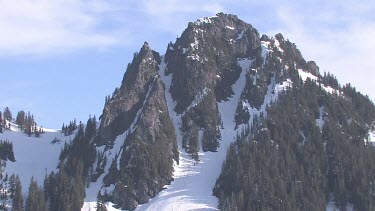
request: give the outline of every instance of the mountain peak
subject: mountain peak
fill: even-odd
[[[115,89],[112,96],[107,96],[98,128],[94,117],[71,132],[48,131],[44,134],[37,134],[37,125],[29,126],[29,119],[20,112],[16,119],[17,125],[2,119],[0,111],[0,153],[0,176],[18,172],[23,184],[28,184],[32,175],[47,191],[48,195],[38,190],[28,192],[37,194],[43,204],[48,204],[51,210],[101,210],[106,206],[111,210],[184,210],[211,209],[243,211],[257,209],[290,210],[331,210],[349,205],[356,210],[375,210],[375,198],[368,195],[374,192],[375,151],[371,144],[375,144],[375,107],[372,102],[349,85],[341,86],[335,77],[328,73],[321,76],[317,63],[305,60],[297,47],[280,33],[273,36],[260,35],[256,29],[233,14],[218,13],[213,17],[206,17],[190,23],[176,43],[169,43],[164,57],[152,49],[146,40],[128,65],[120,87]],[[11,175],[9,180],[0,179],[0,192],[7,193],[14,183]],[[40,162],[40,147],[47,152],[56,152],[45,162]],[[7,203],[13,201],[8,196],[0,197],[0,209],[10,207]],[[38,172],[30,169],[30,160],[37,162]],[[61,131],[77,128],[76,123],[71,123]],[[12,119],[10,114],[4,110],[4,119]],[[30,133],[28,137],[16,130],[26,130]],[[51,172],[43,183],[47,169]],[[37,199],[31,194],[26,201]],[[38,135],[42,143],[35,145]],[[37,185],[30,185],[30,190],[34,190]],[[9,160],[12,165],[2,165]]]
[[[226,14],[221,12],[222,13],[218,13],[215,15],[216,16],[199,18],[197,21],[189,23],[189,27],[195,26],[202,27],[203,27],[210,24],[215,26],[229,29],[233,30],[238,27],[235,26],[245,26],[251,26],[251,25],[246,23],[240,19],[239,19],[237,15],[230,14]]]
[[[151,49],[149,43],[146,41],[145,41],[141,49],[141,51],[151,51]]]

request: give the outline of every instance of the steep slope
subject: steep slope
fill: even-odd
[[[118,208],[133,209],[140,203],[145,203],[166,185],[172,182],[173,160],[178,161],[178,155],[175,131],[169,115],[164,95],[164,86],[158,74],[158,66],[161,62],[159,54],[151,50],[147,42],[129,65],[120,88],[115,90],[112,97],[107,100],[104,108],[98,135],[95,141],[99,155],[96,162],[97,169],[93,176],[94,184],[89,188],[86,201],[96,201],[96,197],[99,191],[99,197],[105,201],[113,201]]]
[[[214,188],[214,193],[219,199],[219,210],[330,210],[336,208],[340,210],[373,210],[375,201],[373,190],[375,168],[372,164],[375,160],[375,151],[373,146],[367,144],[375,121],[375,107],[371,100],[357,92],[350,84],[341,86],[333,75],[328,74],[320,75],[319,69],[314,62],[305,62],[296,48],[287,41],[284,41],[280,34],[274,40],[262,41],[269,49],[263,71],[270,71],[274,68],[279,70],[270,74],[269,80],[273,84],[279,83],[280,79],[287,77],[291,84],[270,107],[265,108],[263,115],[254,117],[250,123],[249,129],[244,131],[230,147],[221,173]],[[259,80],[259,72],[255,67],[256,78],[250,77],[242,96],[242,105],[238,106],[242,118],[236,116],[236,120],[242,123],[252,116],[250,110],[256,108],[261,108],[257,103],[257,96],[263,92]]]
[[[188,27],[176,41],[174,44],[169,44],[165,57],[165,62],[167,63],[166,74],[173,74],[170,92],[174,101],[176,101],[176,105],[174,109],[177,113],[182,115],[183,148],[192,155],[194,159],[199,160],[198,152],[201,148],[204,151],[216,151],[220,143],[220,133],[219,129],[221,122],[217,101],[226,100],[234,93],[231,87],[239,77],[241,71],[237,63],[237,58],[255,58],[260,52],[260,44],[258,31],[250,25],[240,20],[235,15],[226,15],[221,13],[216,16],[211,18],[205,18],[193,23],[189,23]],[[198,140],[199,135],[197,131],[203,131],[203,136],[202,140]]]
[[[293,88],[282,94],[277,102],[271,107],[267,109],[267,116],[258,118],[253,124],[249,132],[237,138],[236,143],[231,145],[222,171],[214,189],[215,195],[220,198],[220,210],[231,210],[235,208],[239,210],[316,210],[331,209],[336,205],[338,210],[370,210],[374,209],[373,185],[375,169],[372,164],[375,160],[375,151],[373,146],[367,144],[368,132],[372,130],[372,125],[375,120],[375,107],[369,99],[356,92],[351,86],[342,86],[340,94],[331,94],[312,80],[308,79],[304,82],[294,83]],[[351,101],[356,98],[356,102]]]
[[[166,67],[165,74],[162,78],[167,87],[166,94],[171,114],[174,118],[176,127],[181,129],[177,133],[179,138],[181,161],[180,166],[177,165],[176,180],[155,198],[151,200],[148,204],[140,206],[138,210],[190,210],[194,209],[201,210],[216,210],[217,204],[217,199],[212,196],[212,189],[226,155],[226,150],[232,141],[244,130],[248,127],[247,124],[252,121],[253,116],[260,115],[271,103],[277,99],[279,93],[291,85],[290,80],[287,80],[283,83],[276,83],[270,79],[266,85],[266,90],[259,108],[251,108],[247,112],[252,116],[247,119],[247,123],[241,126],[234,120],[238,109],[237,106],[242,104],[243,98],[242,96],[246,89],[252,68],[259,64],[268,63],[267,56],[262,57],[262,51],[265,55],[272,47],[276,48],[274,44],[269,44],[269,48],[262,48],[260,38],[255,29],[251,29],[250,25],[244,24],[256,35],[252,38],[255,42],[246,42],[239,44],[244,49],[254,49],[245,53],[235,53],[234,55],[223,53],[229,58],[222,58],[222,62],[230,64],[221,70],[224,72],[216,72],[221,69],[216,68],[217,63],[213,62],[213,70],[208,70],[200,68],[189,70],[193,72],[202,71],[202,74],[213,74],[209,72],[214,71],[215,77],[214,84],[210,85],[216,93],[214,97],[217,105],[209,106],[205,105],[202,109],[218,109],[221,119],[219,126],[222,141],[216,152],[204,152],[204,149],[198,151],[199,159],[197,163],[191,161],[187,155],[190,154],[189,148],[187,150],[188,154],[184,152],[185,147],[183,141],[185,133],[184,128],[184,118],[206,98],[210,98],[209,93],[202,95],[198,95],[188,107],[180,115],[178,112],[178,100],[173,101],[173,86],[175,75],[184,73],[178,72],[169,73],[169,63],[162,65]],[[214,31],[231,30],[229,31],[238,30],[238,35],[235,31],[232,36],[243,38],[246,30],[241,28],[244,23],[235,16],[230,15],[218,14],[218,16],[203,20],[207,27]],[[209,39],[227,43],[227,39],[221,34],[210,34],[210,32],[202,31],[201,33]],[[201,57],[204,57],[207,50],[203,46],[208,45],[206,41],[201,44],[197,43],[196,48],[201,49]],[[203,143],[203,134],[204,128],[199,128],[196,136],[199,143]],[[188,29],[183,33],[187,33],[189,27],[193,28],[202,26],[202,19],[197,22],[190,23]],[[208,114],[200,111],[200,113],[193,113],[193,116],[201,118]],[[168,62],[167,58],[168,52],[172,51],[170,43],[166,56],[165,62]],[[233,40],[229,45],[235,45],[230,48],[238,48]],[[276,69],[269,70],[268,74],[275,72],[280,70]],[[229,49],[226,45],[223,50]],[[254,34],[248,32],[252,37]],[[232,21],[228,23],[228,18]],[[216,25],[215,22],[222,23]],[[212,68],[208,64],[207,68]],[[190,121],[190,125],[195,123]],[[194,80],[203,80],[197,78]],[[168,86],[170,89],[168,93]]]
[[[98,155],[94,165],[91,184],[87,191],[83,210],[95,209],[95,200],[106,201],[109,208],[148,210],[215,210],[219,208],[225,210],[255,210],[259,209],[288,210],[319,209],[338,207],[370,208],[371,197],[364,197],[366,193],[373,193],[371,188],[364,188],[372,182],[373,169],[369,166],[375,154],[370,144],[374,129],[375,111],[373,103],[349,85],[341,86],[332,74],[320,74],[318,66],[312,61],[305,61],[295,44],[278,34],[274,37],[260,36],[256,29],[234,16],[220,13],[213,17],[191,22],[175,43],[169,43],[164,57],[151,50],[146,42],[128,67],[121,86],[106,101],[98,134],[94,142]],[[348,152],[353,163],[362,167],[351,168],[348,159],[343,158],[344,152]],[[360,174],[360,168],[368,168],[364,175]],[[340,160],[345,160],[345,167],[340,166]],[[306,184],[304,188],[299,185],[302,180]],[[346,192],[340,193],[344,184]],[[364,179],[352,180],[353,176]],[[332,131],[336,136],[328,136]],[[354,184],[361,184],[357,189]],[[362,156],[354,156],[362,152]]]
[[[37,138],[33,135],[30,137],[19,129],[17,125],[11,123],[11,130],[6,130],[2,133],[0,133],[0,140],[7,140],[14,145],[13,147],[15,162],[7,160],[5,163],[3,179],[7,177],[9,178],[12,174],[19,175],[22,187],[22,192],[23,196],[27,195],[32,176],[36,182],[41,186],[44,182],[44,177],[54,171],[58,171],[57,168],[60,152],[65,143],[70,143],[74,136],[74,134],[70,136],[66,136],[58,130],[44,129],[45,133],[41,134],[39,138]],[[8,185],[3,186],[7,189]],[[10,181],[7,181],[3,184],[6,184]],[[10,201],[7,205],[11,205]]]

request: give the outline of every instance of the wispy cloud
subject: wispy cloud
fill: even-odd
[[[46,54],[63,52],[86,48],[105,48],[115,44],[119,43],[119,37],[111,29],[105,30],[99,30],[105,20],[107,14],[115,7],[101,0],[92,1],[76,0],[13,0],[11,1],[0,1],[0,38],[0,55]]]
[[[372,62],[375,58],[373,51],[375,48],[375,17],[372,12],[375,11],[375,3],[369,1],[365,3],[360,4],[356,1],[346,0],[338,2],[336,1],[314,1],[314,3],[300,3],[296,2],[290,5],[276,8],[276,12],[279,19],[278,27],[272,33],[277,31],[282,32],[285,36],[298,45],[307,60],[316,60],[322,71],[328,71],[337,75],[341,82],[350,82],[356,86],[359,90],[369,95],[375,100],[375,96],[372,85],[369,81],[375,79],[375,63]]]
[[[198,17],[216,13],[223,10],[222,5],[214,1],[201,2],[196,0],[189,2],[178,0],[165,1],[157,0],[153,1],[147,0],[126,2],[119,0],[53,0],[13,0],[11,1],[0,1],[0,52],[0,56],[39,55],[47,55],[70,52],[89,48],[100,49],[106,49],[116,46],[132,45],[134,40],[141,39],[138,34],[151,33],[149,34],[168,33],[179,34],[186,26],[193,14]],[[155,32],[150,33],[151,29]]]
[[[280,31],[287,38],[296,43],[306,58],[310,60],[316,60],[321,69],[332,72],[338,76],[340,81],[351,82],[361,90],[375,98],[369,78],[375,78],[375,55],[373,51],[375,47],[375,2],[368,0],[359,1],[353,0],[329,1],[322,0],[312,1],[299,1],[295,0],[275,1],[236,0],[230,2],[222,0],[214,1],[210,0],[204,1],[192,0],[188,2],[181,0],[172,0],[168,1],[156,0],[125,1],[119,0],[22,0],[0,1],[0,52],[0,56],[37,55],[49,55],[59,53],[73,52],[84,49],[110,49],[119,45],[130,47],[131,51],[137,50],[143,41],[149,41],[157,50],[164,49],[167,42],[179,36],[189,21],[193,21],[200,17],[210,16],[222,11],[236,14],[270,36]]]
[[[161,31],[172,33],[177,35],[181,33],[184,28],[186,28],[188,22],[195,21],[190,18],[194,17],[197,18],[214,15],[219,12],[224,11],[225,9],[221,1],[214,1],[210,0],[206,1],[192,0],[188,2],[181,0],[171,0],[167,1],[159,0],[141,0],[138,5],[140,10],[147,19],[148,22],[151,22],[150,26],[157,29]]]

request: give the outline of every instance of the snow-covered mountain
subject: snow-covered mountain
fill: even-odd
[[[260,36],[256,29],[234,16],[220,13],[216,16],[189,23],[188,27],[174,43],[169,43],[164,56],[152,51],[147,43],[142,48],[128,68],[121,87],[115,90],[104,109],[101,124],[102,141],[115,140],[113,148],[104,149],[105,154],[115,161],[111,164],[107,164],[103,174],[112,174],[109,169],[114,162],[120,172],[122,168],[133,171],[127,167],[132,163],[121,162],[121,156],[128,154],[137,154],[139,149],[134,148],[131,152],[132,140],[125,138],[137,130],[139,122],[144,118],[153,118],[157,121],[158,117],[145,111],[144,107],[148,102],[155,81],[162,83],[164,93],[156,93],[159,102],[168,106],[155,113],[168,113],[167,118],[172,120],[174,126],[178,148],[179,159],[175,159],[176,153],[171,151],[173,159],[173,182],[159,183],[167,186],[158,194],[154,195],[161,189],[153,189],[152,185],[131,188],[130,193],[123,195],[121,199],[117,199],[119,181],[107,185],[99,178],[94,184],[95,189],[88,189],[95,193],[100,190],[109,196],[109,200],[121,208],[134,209],[138,203],[137,210],[216,210],[219,203],[217,198],[211,194],[219,175],[229,147],[242,134],[249,130],[258,117],[267,115],[267,109],[277,102],[279,94],[296,87],[295,84],[312,82],[324,92],[330,95],[346,97],[333,75],[320,75],[318,66],[312,61],[306,62],[294,43],[284,39],[282,35],[278,34],[270,38],[266,35]],[[322,131],[325,119],[323,106],[316,120],[317,125]],[[95,206],[95,198],[87,199],[83,210],[87,210],[91,201],[91,209]],[[156,135],[148,137],[143,136],[142,140],[149,139],[159,142]],[[112,131],[112,138],[107,134]],[[131,197],[131,202],[124,200]],[[329,207],[333,204],[328,202]]]
[[[38,139],[29,137],[14,127],[0,135],[0,139],[10,139],[14,145],[16,163],[8,162],[4,172],[20,174],[22,185],[28,185],[32,175],[41,185],[46,174],[56,171],[52,178],[59,178],[66,174],[83,187],[86,195],[76,190],[63,190],[70,194],[76,194],[81,201],[72,203],[83,204],[82,211],[95,210],[216,210],[246,210],[267,209],[272,210],[337,209],[370,209],[374,200],[365,198],[362,194],[373,194],[373,169],[369,164],[374,159],[370,142],[375,142],[375,107],[372,102],[349,85],[341,86],[333,75],[319,72],[319,68],[314,61],[305,61],[295,44],[278,34],[273,37],[259,34],[257,30],[234,15],[220,13],[213,17],[200,19],[191,23],[174,43],[169,43],[165,53],[154,52],[146,41],[128,66],[121,85],[107,99],[97,127],[96,120],[89,120],[86,129],[80,128],[72,136],[65,136],[59,131],[49,130]],[[71,171],[62,167],[62,174],[57,168],[59,164],[84,166]],[[351,162],[365,170],[361,172],[356,168],[349,168]],[[356,185],[364,188],[356,190],[347,190]],[[353,159],[349,162],[342,156],[346,154]],[[65,143],[69,144],[58,156]],[[309,196],[309,191],[320,196]],[[62,141],[51,144],[55,138]],[[360,182],[352,178],[363,178]],[[52,192],[56,194],[56,188],[52,187]],[[72,199],[67,199],[66,203],[71,203]],[[55,206],[60,210],[68,209]],[[41,154],[49,158],[41,158]]]
[[[50,174],[53,171],[58,171],[59,156],[64,144],[69,144],[73,139],[75,134],[65,136],[60,130],[52,129],[43,129],[44,133],[39,136],[41,137],[35,137],[35,135],[30,136],[20,130],[19,126],[15,123],[6,121],[6,125],[10,125],[10,128],[0,133],[0,140],[6,140],[13,144],[13,149],[15,158],[15,162],[7,161],[3,174],[3,178],[9,177],[14,174],[19,176],[23,188],[22,193],[25,199],[28,193],[28,189],[32,176],[39,185],[43,185],[45,176]],[[10,201],[7,205],[11,206]],[[5,187],[6,183],[4,183]]]

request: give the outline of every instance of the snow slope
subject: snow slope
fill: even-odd
[[[139,211],[151,211],[153,210],[164,211],[205,210],[217,210],[218,199],[212,195],[212,190],[221,171],[222,165],[226,157],[226,153],[229,146],[235,139],[238,132],[242,130],[242,126],[235,130],[235,126],[234,118],[237,106],[240,99],[241,91],[244,89],[246,81],[246,73],[249,71],[251,60],[247,59],[241,59],[237,61],[242,70],[240,77],[232,87],[235,93],[229,100],[218,103],[219,111],[221,115],[223,123],[223,129],[221,129],[222,138],[218,152],[199,152],[200,161],[197,163],[188,156],[181,147],[182,135],[177,133],[178,137],[180,156],[180,164],[175,166],[174,176],[175,180],[162,191],[154,198],[150,200],[147,204],[141,205],[136,209]],[[176,128],[180,128],[181,118],[173,110],[175,105],[168,90],[171,83],[171,75],[164,77],[165,62],[160,67],[160,75],[167,88],[165,94],[167,101],[169,111]],[[264,112],[265,105],[276,99],[279,92],[290,85],[290,81],[288,81],[280,86],[273,84],[270,85],[270,89],[265,98],[265,102],[261,110],[251,109],[251,116]],[[249,122],[253,122],[251,118]]]
[[[298,72],[300,76],[304,83],[308,78],[313,81],[319,86],[318,77],[309,72],[307,72],[301,69],[298,69]],[[325,84],[320,84],[322,89],[326,91],[327,93],[332,94],[337,94],[341,96],[343,96],[343,93],[338,90],[331,87],[332,86],[323,85]]]
[[[181,117],[176,114],[173,110],[175,105],[168,90],[171,84],[171,75],[164,77],[164,72],[166,64],[164,62],[160,68],[160,75],[166,87],[165,94],[167,100],[168,108],[170,114],[177,130],[177,134],[180,156],[180,164],[174,166],[175,170],[174,175],[175,180],[154,198],[150,200],[148,204],[140,205],[137,209],[138,211],[165,210],[177,211],[190,210],[217,210],[218,199],[212,195],[212,189],[214,186],[217,178],[221,171],[222,164],[226,156],[226,151],[229,145],[234,139],[237,133],[235,130],[234,116],[241,91],[245,86],[245,75],[248,68],[242,70],[240,77],[232,89],[237,90],[235,95],[228,101],[219,103],[219,110],[222,117],[224,128],[221,132],[222,136],[221,145],[217,152],[199,152],[200,161],[198,163],[191,159],[187,153],[182,148],[182,138],[180,133]],[[244,63],[250,65],[250,61],[245,59]]]
[[[373,145],[375,142],[375,130],[372,131],[371,129],[368,134],[368,138],[369,136],[368,141],[371,142]]]
[[[44,129],[45,133],[38,138],[32,136],[30,137],[26,134],[20,131],[17,125],[11,123],[11,130],[7,130],[0,134],[0,140],[7,140],[13,143],[13,148],[16,162],[6,161],[5,173],[9,175],[13,174],[18,174],[20,178],[22,186],[23,194],[27,195],[31,178],[32,176],[37,181],[39,185],[43,185],[44,180],[46,173],[48,174],[56,170],[58,163],[60,152],[63,147],[65,142],[69,142],[73,139],[75,134],[69,136],[65,136],[58,130]],[[60,142],[54,143],[50,143],[55,139],[61,140]]]

